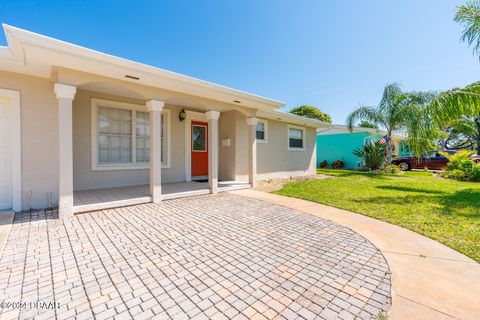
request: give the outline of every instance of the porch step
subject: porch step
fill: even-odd
[[[107,201],[97,201],[94,203],[79,204],[74,206],[74,214],[115,208],[143,204],[152,202],[152,198],[149,196],[132,197],[132,198]],[[193,196],[206,195],[210,193],[209,187],[200,189],[182,191],[182,186],[177,187],[171,187],[166,194],[162,194],[162,200],[168,200]],[[243,183],[237,184],[230,184],[222,186],[220,182],[218,190],[220,192],[225,192],[243,189],[247,189],[251,187],[250,184]],[[114,191],[116,188],[112,188]],[[115,191],[111,192],[115,194]]]
[[[152,199],[149,195],[148,197],[130,198],[132,199],[119,200],[104,202],[80,205],[74,206],[74,213],[81,213],[101,210],[121,207],[134,205],[148,203],[152,202]]]

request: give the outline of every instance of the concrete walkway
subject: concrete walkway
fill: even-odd
[[[480,264],[465,256],[435,241],[403,228],[381,221],[347,211],[311,202],[257,191],[251,190],[234,191],[236,194],[266,201],[324,218],[352,229],[372,242],[376,247],[380,249],[386,259],[392,273],[392,307],[388,319],[421,319],[425,320],[460,319],[480,319]]]

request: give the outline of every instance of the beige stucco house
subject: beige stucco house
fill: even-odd
[[[284,103],[95,51],[24,30],[4,25],[8,47],[0,47],[0,209],[21,210],[54,207],[58,204],[60,216],[106,207],[152,201],[157,202],[164,199],[254,186],[258,179],[311,174],[315,174],[316,158],[315,137],[317,128],[329,126],[325,123],[277,111]]]

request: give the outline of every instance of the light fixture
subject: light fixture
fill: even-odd
[[[179,114],[179,119],[181,123],[183,120],[185,120],[186,116],[186,113],[184,109],[182,109]]]

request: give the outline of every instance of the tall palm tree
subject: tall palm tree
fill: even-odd
[[[403,92],[398,83],[392,83],[385,86],[381,101],[377,106],[360,106],[348,115],[346,122],[351,131],[355,123],[364,120],[376,125],[387,132],[386,147],[386,164],[390,164],[392,160],[393,147],[392,140],[392,134],[396,131],[405,129],[408,133],[408,143],[411,150],[418,154],[428,149],[429,145],[424,144],[428,141],[432,131],[432,127],[427,118],[426,105],[434,98],[434,93],[428,92]]]
[[[462,25],[464,29],[461,36],[461,41],[467,42],[469,46],[473,46],[473,53],[480,57],[480,1],[476,0],[470,1],[465,5],[459,6],[456,14],[454,20]]]

